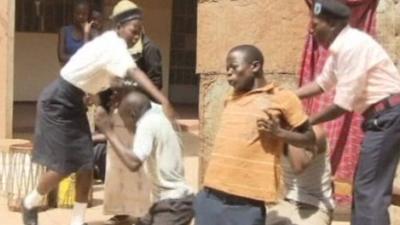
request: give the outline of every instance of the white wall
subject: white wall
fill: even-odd
[[[58,76],[60,67],[58,63],[56,51],[57,41],[57,34],[31,33],[25,33],[17,32],[15,35],[15,47],[14,93],[14,101],[36,101],[39,94],[44,87]]]

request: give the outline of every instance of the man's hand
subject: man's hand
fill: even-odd
[[[280,124],[280,121],[278,117],[276,116],[267,111],[265,111],[267,117],[257,119],[257,126],[259,131],[263,132],[279,137],[283,129]]]
[[[113,123],[112,125],[111,117],[106,111],[103,107],[98,107],[96,108],[95,119],[95,123],[98,128],[99,128],[106,136],[108,132],[112,131]]]

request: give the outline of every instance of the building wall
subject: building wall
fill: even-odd
[[[308,9],[304,1],[292,0],[281,1],[269,0],[243,0],[239,1],[227,0],[205,0],[199,1],[198,10],[197,68],[197,72],[201,74],[200,89],[200,114],[201,152],[203,159],[201,171],[206,167],[207,161],[218,125],[224,99],[229,90],[225,77],[225,61],[227,52],[237,44],[252,44],[258,46],[264,54],[266,62],[264,68],[265,74],[269,80],[274,80],[288,87],[294,87],[297,82],[297,73],[303,51],[309,18]]]
[[[17,32],[15,36],[15,59],[14,57],[15,72],[14,79],[15,77],[14,94],[14,101],[36,101],[41,91],[44,87],[58,76],[60,67],[58,63],[56,50],[57,42],[57,34],[39,33],[25,33]]]
[[[400,71],[400,1],[396,0],[381,0],[379,3],[377,13],[377,37],[378,41],[382,44],[396,64]],[[390,213],[392,224],[400,224],[400,207],[392,205],[390,208]],[[395,187],[400,187],[400,166],[398,166],[394,182]]]
[[[381,0],[378,6],[377,15],[377,24],[378,34],[377,36],[378,40],[384,47],[388,52],[391,57],[394,61],[398,68],[400,69],[400,1],[396,0]]]
[[[14,16],[15,2],[11,0],[4,0],[0,2],[0,138],[11,138],[12,134],[12,127],[13,109],[12,105],[13,95],[13,84],[14,80],[13,73],[14,66],[11,60],[9,60],[13,58],[14,50]]]
[[[60,69],[57,60],[56,52],[57,42],[57,34],[39,33],[16,33],[15,44],[15,85],[14,92],[15,96],[14,101],[36,101],[41,90],[58,75]],[[135,2],[143,8],[145,12],[145,28],[146,32],[161,48],[163,59],[163,75],[164,93],[168,93],[169,62],[170,55],[171,29],[172,5],[172,0],[139,0]],[[115,1],[106,1],[105,11],[109,14]]]

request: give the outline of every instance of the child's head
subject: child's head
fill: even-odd
[[[226,61],[227,78],[228,82],[234,89],[236,93],[246,92],[252,90],[254,86],[255,82],[257,78],[263,77],[263,67],[264,59],[262,54],[259,49],[252,45],[240,45],[231,49],[228,54]]]
[[[93,23],[92,27],[99,30],[102,30],[103,26],[103,20],[104,20],[103,16],[101,12],[97,10],[93,10],[92,13],[92,19]]]
[[[73,20],[74,24],[80,25],[88,21],[90,13],[90,6],[87,0],[76,0],[74,3]]]
[[[148,96],[142,92],[138,90],[134,90],[126,94],[122,99],[122,100],[119,105],[118,111],[121,118],[125,126],[128,130],[133,131],[137,121],[151,108],[151,105],[150,100]]]

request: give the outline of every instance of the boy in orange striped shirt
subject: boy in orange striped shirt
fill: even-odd
[[[241,45],[230,50],[227,59],[227,80],[234,90],[232,95],[226,101],[219,128],[204,179],[204,188],[197,196],[195,203],[195,217],[197,225],[265,225],[265,202],[276,202],[278,197],[279,171],[279,158],[283,151],[284,141],[301,147],[315,142],[314,134],[308,122],[308,118],[304,112],[300,101],[294,93],[280,88],[265,79],[263,71],[263,56],[259,49],[250,45]],[[272,120],[259,119],[268,117],[268,116],[276,118]],[[296,132],[288,131],[295,128]]]

